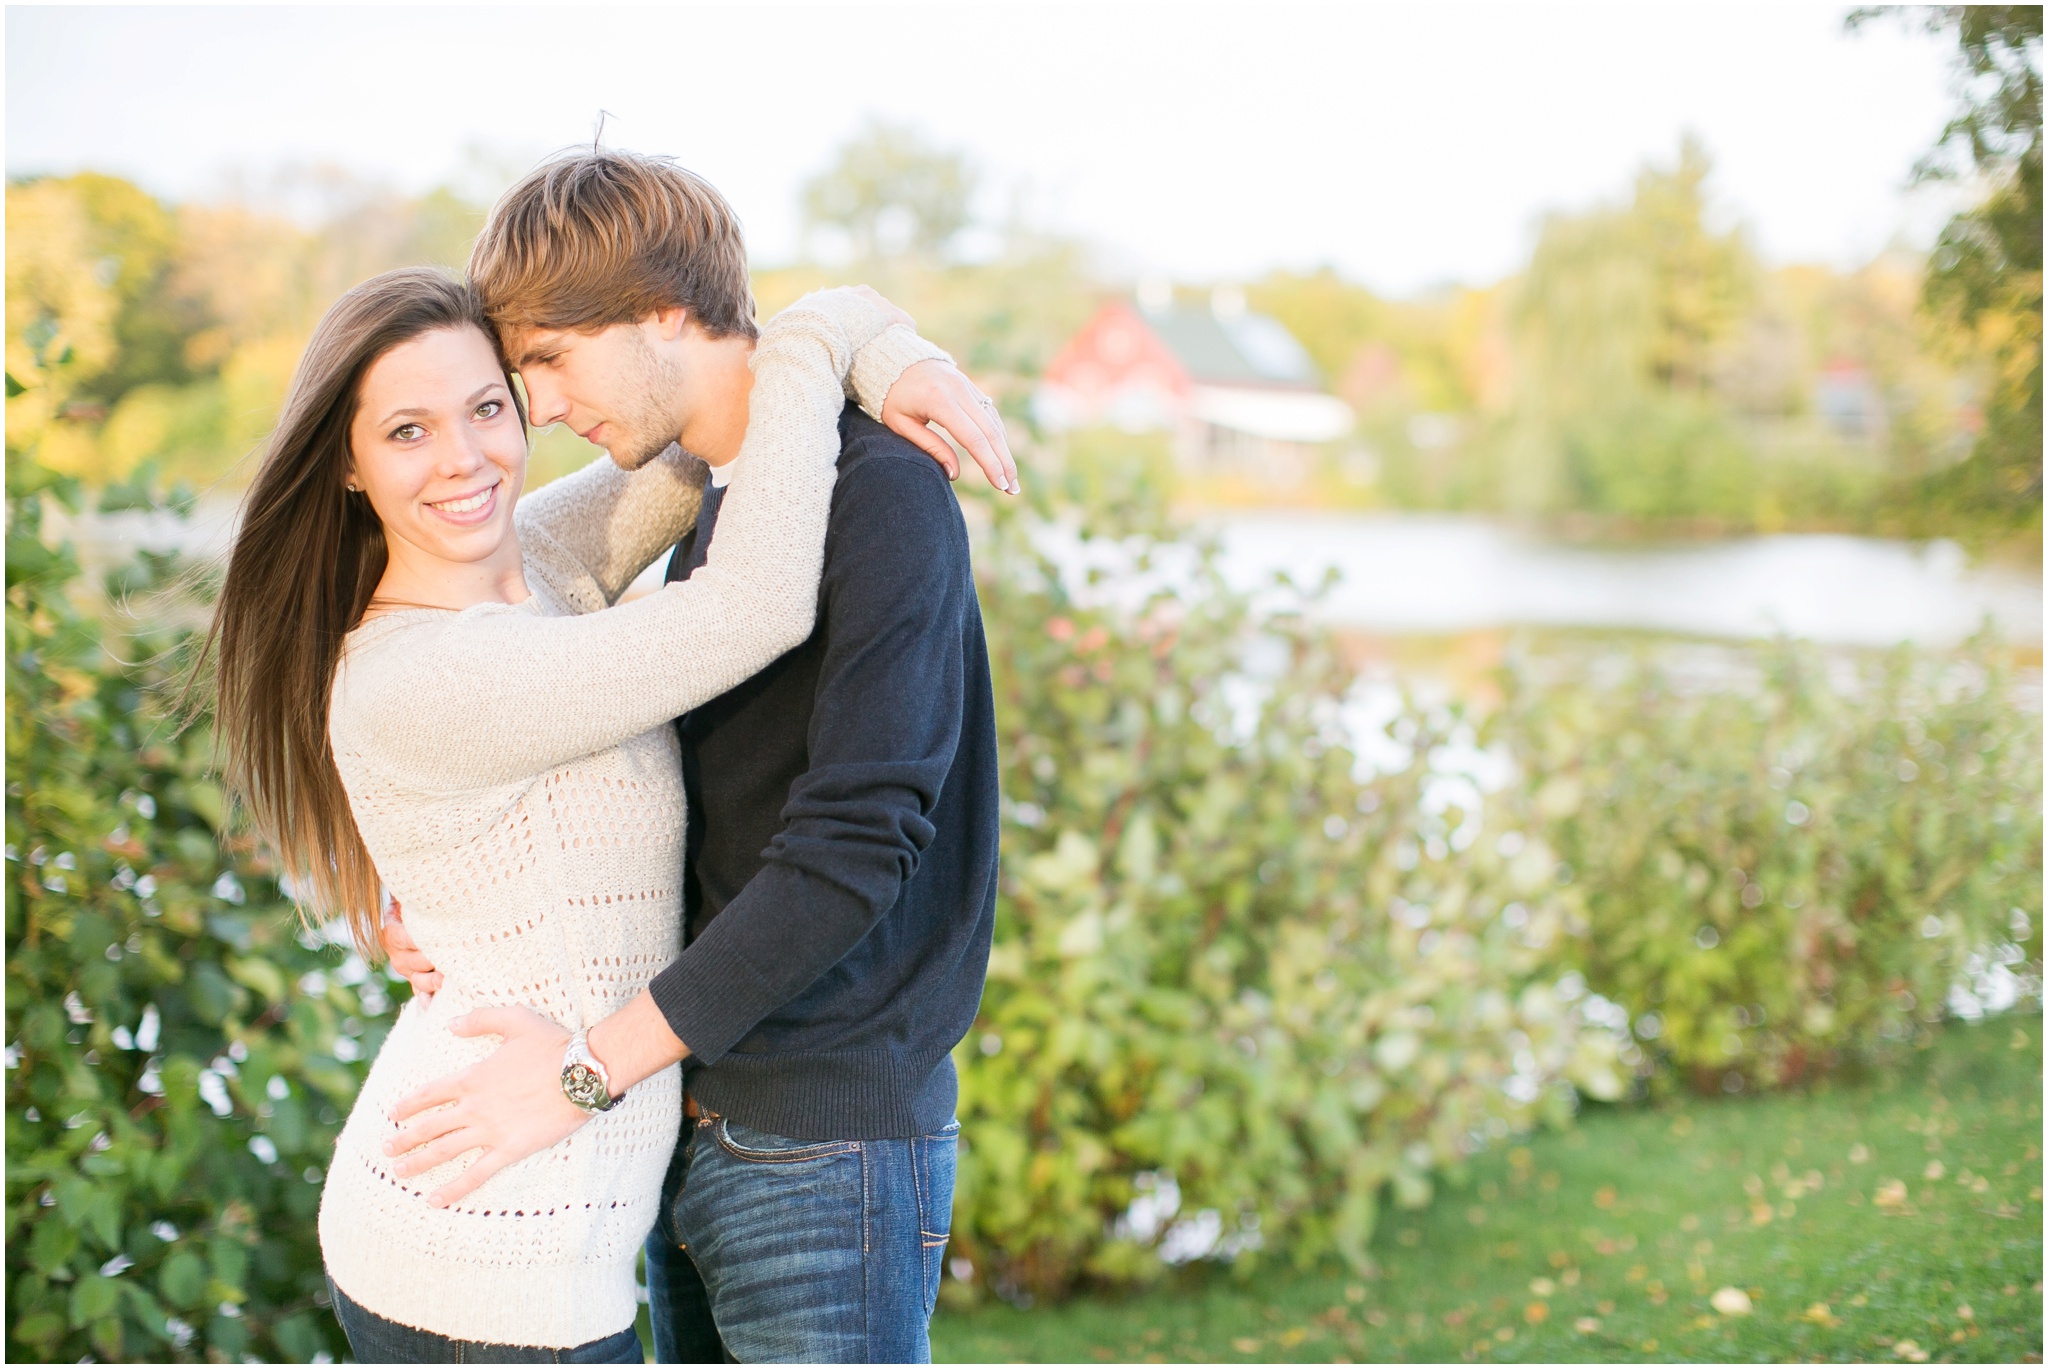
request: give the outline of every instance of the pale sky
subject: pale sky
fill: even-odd
[[[1496,279],[1524,262],[1541,213],[1618,197],[1645,158],[1672,159],[1682,130],[1695,130],[1716,160],[1715,188],[1722,211],[1747,223],[1768,259],[1858,263],[1896,239],[1925,245],[1946,211],[1943,192],[1905,192],[1909,170],[1951,111],[1947,48],[1891,21],[1844,34],[1841,6],[1218,7],[1091,6],[255,7],[8,7],[6,21],[7,174],[94,168],[126,175],[173,199],[218,196],[233,175],[325,160],[414,191],[451,178],[485,148],[507,167],[591,135],[598,109],[609,110],[608,144],[673,154],[720,186],[742,214],[756,261],[771,265],[798,252],[797,187],[870,112],[917,123],[935,141],[967,150],[985,171],[988,213],[1018,202],[1036,223],[1098,243],[1116,266],[1206,281],[1326,262],[1386,292]]]

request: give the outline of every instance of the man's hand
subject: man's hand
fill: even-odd
[[[393,1168],[399,1177],[414,1176],[474,1149],[482,1152],[475,1162],[429,1199],[435,1207],[444,1207],[465,1196],[506,1166],[543,1150],[576,1131],[590,1116],[568,1101],[561,1088],[562,1063],[570,1033],[529,1008],[477,1008],[455,1021],[449,1029],[458,1036],[500,1035],[505,1040],[493,1054],[472,1068],[433,1082],[401,1100],[392,1110],[392,1121],[405,1124],[385,1146],[386,1154],[402,1157]]]
[[[442,988],[443,977],[419,949],[402,923],[402,912],[398,901],[394,897],[381,925],[381,940],[391,966],[410,981],[415,997],[424,1004],[431,1001],[432,996]]]
[[[916,363],[903,371],[888,391],[880,416],[884,424],[938,461],[951,480],[959,476],[958,460],[950,446],[926,424],[936,424],[976,460],[993,486],[1006,493],[1018,494],[1020,487],[1001,417],[994,404],[952,364],[936,358]]]

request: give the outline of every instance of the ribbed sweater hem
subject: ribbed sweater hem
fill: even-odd
[[[479,1263],[407,1246],[400,1240],[367,1241],[322,1239],[323,1257],[329,1276],[356,1304],[391,1321],[452,1339],[565,1349],[608,1337],[634,1324],[637,1313],[635,1268],[639,1244],[626,1244],[622,1258],[602,1262],[586,1258],[571,1264]]]
[[[934,1134],[953,1121],[958,1097],[957,1075],[949,1052],[932,1059],[903,1060],[887,1052],[794,1055],[758,1055],[736,1052],[686,1075],[686,1089],[700,1106],[755,1130],[801,1140],[870,1140],[901,1139]]]

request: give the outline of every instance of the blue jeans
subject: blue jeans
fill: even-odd
[[[656,1359],[662,1363],[712,1362],[728,1358],[743,1362],[921,1363],[930,1361],[929,1331],[950,1224],[958,1123],[930,1136],[880,1141],[801,1141],[755,1131],[721,1117],[698,1120],[677,1148],[646,1254]]]
[[[372,1313],[346,1296],[329,1278],[328,1285],[334,1312],[343,1329],[357,1363],[444,1364],[485,1363],[644,1364],[644,1354],[635,1329],[630,1326],[608,1337],[565,1349],[458,1340],[413,1328]]]

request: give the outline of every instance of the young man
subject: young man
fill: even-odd
[[[543,1150],[642,1079],[682,1061],[691,1107],[646,1255],[660,1360],[906,1361],[929,1359],[928,1330],[950,1218],[957,1085],[949,1054],[978,1011],[993,923],[999,809],[993,699],[963,520],[945,476],[925,453],[951,455],[932,432],[884,409],[885,426],[847,407],[814,636],[759,675],[679,720],[689,819],[682,952],[629,1007],[576,1037],[525,1009],[472,1011],[464,1031],[505,1038],[491,1058],[401,1103],[399,1152],[467,1127],[489,1144],[437,1201],[453,1201],[507,1164]],[[677,442],[713,467],[697,529],[674,550],[670,580],[701,566],[746,424],[753,309],[737,221],[714,189],[664,160],[590,149],[544,165],[501,199],[472,257],[470,274],[526,386],[534,424],[565,422],[630,467]],[[947,364],[911,367],[957,396],[951,431],[1011,493],[1017,487],[994,411]],[[396,923],[386,926],[395,964],[429,989],[436,980]]]

